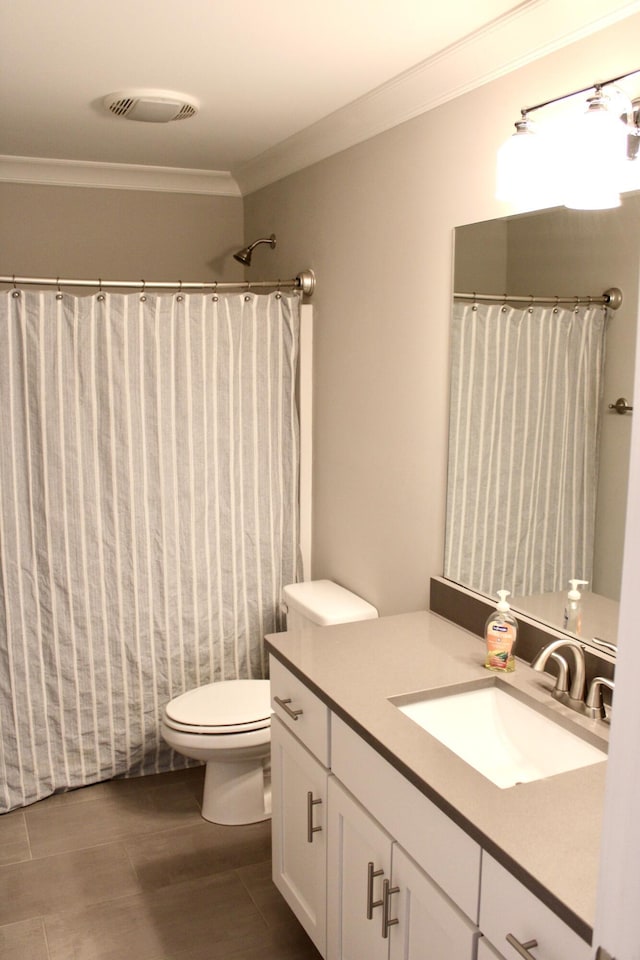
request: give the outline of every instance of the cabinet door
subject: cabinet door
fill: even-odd
[[[477,960],[504,960],[504,957],[483,937],[481,937],[478,943],[478,949]]]
[[[271,733],[273,814],[272,819],[272,865],[273,881],[323,957],[326,950],[326,927],[327,771],[277,719],[272,717]]]
[[[479,930],[455,905],[442,891],[407,855],[400,845],[394,844],[392,855],[392,889],[397,891],[391,898],[390,918],[399,921],[390,928],[390,960],[475,960]]]
[[[384,881],[390,881],[391,838],[351,795],[333,778],[329,782],[329,835],[327,869],[327,960],[387,960],[389,939],[382,936],[382,902]]]

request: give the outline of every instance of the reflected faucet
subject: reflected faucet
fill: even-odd
[[[566,647],[572,651],[574,663],[569,691],[567,697],[560,683],[555,686],[554,695],[557,699],[561,699],[574,710],[583,711],[584,707],[585,687],[585,668],[584,649],[579,642],[570,638],[560,638],[553,641],[539,651],[531,663],[531,667],[538,672],[543,672],[549,658],[553,656],[559,648]],[[562,679],[564,670],[559,670],[558,681]],[[563,658],[553,657],[557,660]]]

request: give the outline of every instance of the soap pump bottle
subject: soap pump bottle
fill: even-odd
[[[510,607],[506,600],[510,591],[500,590],[496,592],[500,598],[495,611],[489,617],[485,626],[486,654],[484,666],[489,670],[503,672],[511,672],[515,670],[514,650],[517,636],[518,625],[516,620],[510,612]]]
[[[569,579],[570,589],[567,595],[567,600],[564,613],[563,628],[580,636],[582,626],[581,593],[578,587],[588,585],[588,581],[584,581],[579,579]]]

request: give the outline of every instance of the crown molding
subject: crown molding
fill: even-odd
[[[388,130],[639,12],[640,2],[620,2],[616,0],[559,0],[525,0],[508,13],[376,89],[280,143],[232,171],[243,195],[247,194]]]
[[[522,0],[508,13],[358,99],[272,147],[229,172],[129,164],[22,157],[0,156],[0,181],[8,182],[238,197],[244,196],[313,164],[371,138],[640,12],[640,0],[579,0]]]
[[[230,172],[129,164],[92,162],[24,157],[0,156],[0,181],[31,184],[164,192],[218,196],[241,197],[240,188]]]

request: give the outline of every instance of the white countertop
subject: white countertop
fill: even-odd
[[[606,762],[502,790],[437,741],[388,701],[391,696],[436,689],[489,676],[483,665],[484,641],[437,615],[425,611],[329,627],[312,627],[266,637],[269,651],[299,676],[335,711],[435,803],[587,940],[594,922]],[[608,739],[608,724],[583,718],[552,698],[553,677],[532,671],[526,662],[518,660],[515,673],[499,676],[572,725],[577,724],[601,741]]]

